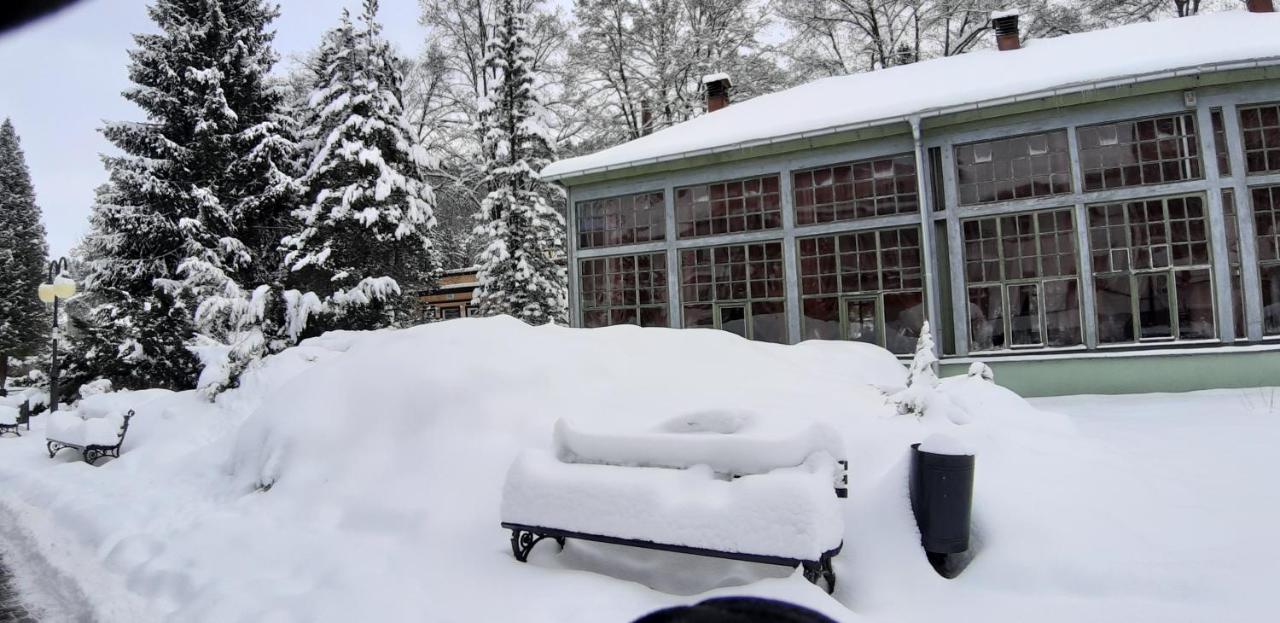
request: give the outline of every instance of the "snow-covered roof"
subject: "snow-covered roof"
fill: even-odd
[[[898,122],[916,115],[923,116],[1069,92],[1101,83],[1124,84],[1240,67],[1280,64],[1280,14],[1232,11],[1132,25],[1029,42],[1021,49],[1009,51],[985,50],[876,71],[823,79],[740,103],[594,154],[554,162],[542,171],[551,180],[859,128]]]

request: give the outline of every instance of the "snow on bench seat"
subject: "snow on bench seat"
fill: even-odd
[[[831,487],[836,468],[835,458],[823,450],[812,454],[798,465],[732,479],[717,476],[711,466],[699,465],[683,469],[568,463],[545,451],[528,450],[509,468],[500,512],[504,522],[703,549],[816,561],[842,544],[843,522],[839,501]]]
[[[124,416],[118,413],[109,414],[102,417],[85,418],[75,412],[59,411],[50,414],[46,430],[47,440],[83,447],[96,445],[101,446],[114,446],[120,442],[120,435],[124,422]]]
[[[20,413],[18,408],[5,405],[0,405],[0,425],[17,426]]]
[[[556,454],[563,462],[628,466],[682,468],[705,464],[720,474],[761,474],[778,468],[799,466],[816,452],[824,452],[836,459],[846,458],[840,436],[826,426],[799,418],[763,418],[747,411],[704,411],[672,418],[649,430],[642,431],[610,429],[601,424],[589,427],[563,420],[558,420],[553,431]]]

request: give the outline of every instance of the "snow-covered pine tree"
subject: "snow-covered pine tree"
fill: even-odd
[[[929,324],[926,320],[921,329],[912,361],[908,371],[906,387],[890,397],[890,401],[896,405],[899,413],[923,416],[935,405],[940,403],[937,390],[939,383],[936,368],[938,360],[934,351],[934,343]],[[940,411],[947,412],[948,408],[944,406]]]
[[[307,108],[311,112],[305,122],[304,146],[310,156],[304,180],[309,190],[308,203],[296,211],[297,230],[283,240],[288,251],[285,261],[290,272],[289,321],[293,335],[309,326],[309,333],[332,328],[363,329],[390,326],[402,317],[412,303],[407,291],[430,287],[437,276],[439,262],[430,240],[434,225],[434,193],[425,175],[434,166],[405,119],[402,102],[403,78],[397,61],[376,20],[378,0],[365,0],[359,25],[354,25],[345,10],[338,26],[326,34],[314,61],[319,71]]]
[[[483,151],[487,195],[481,205],[477,235],[482,238],[477,296],[480,313],[486,315],[509,314],[533,325],[565,321],[567,304],[563,217],[548,204],[546,197],[556,189],[540,179],[538,173],[553,157],[554,140],[546,122],[547,115],[529,65],[533,55],[525,32],[529,15],[518,11],[514,0],[501,0],[497,6],[496,25],[487,46],[486,71],[491,72],[490,91],[479,105],[484,142]]]
[[[39,350],[48,334],[49,320],[43,305],[36,297],[37,287],[44,282],[47,250],[45,232],[35,200],[34,188],[15,128],[7,118],[0,126],[0,396],[6,395],[5,382],[8,377],[10,357],[26,357]]]
[[[275,268],[279,229],[299,191],[291,173],[295,147],[280,113],[283,94],[267,77],[276,57],[270,46],[274,33],[266,29],[278,12],[263,0],[156,0],[148,12],[160,32],[134,36],[138,47],[131,52],[130,79],[137,85],[123,94],[147,113],[147,123],[110,123],[103,132],[126,155],[106,158],[111,180],[110,201],[96,208],[98,247],[90,262],[87,285],[115,295],[111,304],[121,326],[132,326],[131,333],[117,348],[128,354],[135,366],[156,370],[145,377],[162,386],[189,387],[195,379],[197,360],[176,342],[195,342],[195,332],[226,346],[234,367],[261,355],[270,345],[266,303]]]
[[[938,361],[935,351],[935,346],[929,323],[925,321],[922,326],[916,345],[908,376],[907,387],[917,386],[934,387],[938,385],[939,381],[936,368]]]

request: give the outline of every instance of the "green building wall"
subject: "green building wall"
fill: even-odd
[[[1077,394],[1114,394],[1164,392],[1181,392],[1206,389],[1280,386],[1280,346],[1253,346],[1207,351],[1192,350],[1098,354],[1082,357],[1051,357],[1011,360],[968,358],[941,362],[941,375],[945,377],[965,374],[973,361],[981,360],[993,369],[997,383],[1027,397],[1053,396]]]

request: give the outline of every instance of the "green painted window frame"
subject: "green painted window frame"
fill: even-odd
[[[664,251],[648,253],[626,254],[579,259],[578,297],[582,313],[582,327],[593,328],[626,324],[645,326],[670,327],[666,255]],[[631,287],[614,288],[613,275],[625,275],[624,270],[612,270],[614,263],[621,265],[630,259]],[[659,311],[663,319],[661,323],[645,323],[646,312],[654,313]],[[618,312],[634,314],[634,322],[619,322],[614,319]],[[602,313],[607,320],[602,323],[591,322],[592,317]],[[604,284],[604,288],[588,287],[588,279]],[[615,302],[616,298],[626,299],[628,291],[635,303]],[[646,258],[649,267],[642,272],[640,258]],[[596,265],[603,265],[604,272],[595,272]],[[589,296],[600,293],[602,297]]]
[[[923,306],[925,291],[923,242],[918,225],[846,232],[796,238],[797,254],[796,271],[801,307],[801,335],[810,335],[809,317],[805,315],[805,301],[832,299],[839,305],[839,340],[850,340],[845,300],[863,298],[874,298],[876,302],[876,345],[892,350],[888,341],[888,324],[885,314],[885,296],[918,295]],[[843,265],[845,257],[853,253],[866,253],[866,250],[849,251],[842,247],[842,238],[871,235],[875,243],[874,254],[876,265],[874,269],[846,271]],[[806,284],[821,279],[825,273],[806,272],[806,265],[820,264],[823,257],[833,257],[835,289],[831,291],[806,292]],[[854,273],[875,273],[875,287],[868,289],[845,288],[844,275]],[[831,240],[832,253],[805,255],[804,246],[811,243],[816,248],[826,240]],[[903,250],[915,250],[915,265],[907,265],[903,258]],[[915,238],[914,246],[902,246],[903,232],[912,232]],[[898,266],[887,266],[886,252],[897,252]],[[885,236],[892,233],[897,236],[898,245],[892,247],[885,245]],[[894,274],[899,287],[885,287],[887,274]],[[897,349],[896,354],[911,354],[911,349]]]
[[[666,218],[665,195],[664,190],[655,190],[575,202],[576,235],[579,249],[596,249],[664,241],[666,237]],[[591,227],[597,220],[601,227],[597,228]]]
[[[1076,244],[1078,225],[1071,205],[1041,210],[967,218],[961,221],[963,265],[957,269],[963,271],[965,286],[964,299],[968,313],[965,327],[969,334],[972,352],[995,352],[1073,348],[1084,344],[1084,304]],[[1075,337],[1069,344],[1048,344],[1049,327],[1049,312],[1044,304],[1046,284],[1075,284]],[[974,333],[972,291],[1000,289],[1000,311],[1004,342],[1000,347],[982,348],[977,345]],[[1010,289],[1034,287],[1039,338],[1035,343],[1012,344],[1014,331]],[[1005,232],[1007,222],[1021,217],[1029,217],[1032,224],[1030,239],[1034,241],[1034,255],[1008,256],[1003,242],[1012,235]],[[1017,276],[1009,276],[1009,262],[1034,257],[1035,267],[1029,277],[1023,267]],[[972,257],[970,244],[975,241],[980,249],[984,241],[994,241],[995,257]],[[981,228],[984,223],[994,223],[994,236],[969,239],[970,226]],[[1056,249],[1050,252],[1045,250],[1046,236],[1065,239],[1070,247]],[[1069,229],[1056,228],[1056,220],[1062,216],[1069,217]],[[1049,271],[1045,269],[1046,258],[1056,258],[1057,271]],[[1046,216],[1055,221],[1055,229],[1046,230],[1041,219]],[[977,280],[972,278],[971,267],[978,264],[983,275]],[[989,278],[986,265],[995,263],[997,275],[994,279]],[[1071,257],[1069,272],[1063,269],[1063,257]]]
[[[1258,251],[1259,283],[1263,316],[1263,334],[1270,337],[1280,335],[1280,318],[1268,323],[1267,308],[1268,291],[1262,287],[1266,285],[1265,272],[1269,270],[1280,271],[1280,185],[1262,185],[1249,188],[1249,199],[1255,224],[1255,235]],[[1269,206],[1263,210],[1258,198],[1264,193],[1269,196]],[[1269,220],[1271,225],[1263,235],[1263,219]],[[1280,305],[1280,296],[1276,296],[1271,305]]]
[[[1258,175],[1272,173],[1280,173],[1280,143],[1273,142],[1280,137],[1280,102],[1271,102],[1238,107],[1238,114],[1242,148],[1244,152],[1246,175]],[[1250,138],[1256,135],[1260,145],[1250,148]],[[1251,114],[1257,116],[1257,124],[1248,120]],[[1253,166],[1260,161],[1260,166]]]
[[[1109,244],[1103,252],[1096,243],[1094,218],[1095,210],[1102,208],[1121,207],[1125,245],[1123,250],[1127,268],[1117,270],[1111,263],[1105,270],[1099,270],[1095,259],[1093,271],[1096,298],[1098,281],[1127,276],[1130,295],[1130,311],[1133,322],[1133,339],[1126,341],[1104,341],[1100,330],[1097,338],[1101,346],[1181,342],[1202,342],[1218,339],[1217,317],[1219,312],[1211,242],[1212,235],[1208,201],[1204,192],[1142,198],[1127,201],[1095,203],[1085,207],[1089,219],[1090,251],[1096,259],[1099,253],[1112,253],[1119,250]],[[1142,247],[1135,244],[1129,208],[1136,203],[1160,202],[1162,211],[1161,221],[1165,233],[1163,246],[1170,247],[1168,262],[1165,266],[1146,266],[1135,268],[1133,264],[1133,251]],[[1206,250],[1206,262],[1178,265],[1172,259],[1171,223],[1190,219],[1170,219],[1169,202],[1179,199],[1194,199],[1200,201],[1204,238],[1201,242]],[[1207,325],[1213,330],[1210,335],[1184,338],[1178,311],[1177,273],[1203,271],[1209,276],[1208,287],[1212,317]],[[1139,279],[1159,275],[1166,276],[1170,331],[1170,336],[1142,337],[1140,298],[1134,294]],[[1099,305],[1095,305],[1095,315],[1101,311]],[[1115,227],[1111,222],[1103,227]],[[1147,246],[1149,256],[1151,247]]]

